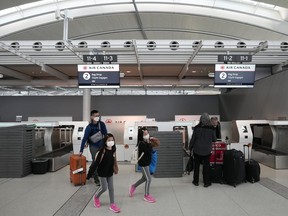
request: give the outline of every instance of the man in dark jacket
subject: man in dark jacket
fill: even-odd
[[[84,136],[81,143],[80,150],[80,156],[83,152],[85,146],[86,148],[88,142],[90,151],[92,157],[92,161],[94,161],[96,153],[97,153],[102,146],[103,145],[103,141],[102,139],[96,142],[95,143],[88,139],[90,138],[90,137],[100,131],[101,131],[103,137],[107,135],[107,131],[105,123],[101,121],[101,117],[98,111],[96,110],[92,110],[90,114],[91,122],[86,128],[85,131]],[[94,174],[94,180],[97,186],[98,185],[99,186],[100,185],[98,177],[97,170]],[[89,180],[89,176],[87,176],[88,178]]]
[[[202,161],[203,165],[203,175],[204,187],[207,187],[211,185],[210,176],[210,167],[209,160],[212,148],[212,142],[216,142],[216,137],[214,129],[211,123],[209,115],[207,113],[203,113],[200,118],[200,121],[198,125],[194,128],[192,137],[190,141],[189,148],[190,151],[193,151],[194,161],[194,170],[193,181],[192,183],[196,186],[200,185],[199,184],[199,172],[200,164]]]

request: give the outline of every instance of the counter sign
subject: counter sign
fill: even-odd
[[[86,62],[117,62],[117,55],[83,55],[83,61]]]
[[[252,60],[252,55],[218,55],[218,62],[251,62]]]

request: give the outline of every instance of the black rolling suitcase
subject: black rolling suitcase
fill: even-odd
[[[245,170],[245,160],[243,152],[233,149],[225,151],[224,155],[223,170],[223,176],[224,182],[235,187],[239,184],[246,181]]]
[[[245,163],[246,179],[248,181],[252,183],[260,181],[260,166],[258,162],[250,158],[250,154],[249,149],[252,145],[250,144],[246,145],[243,145],[243,149],[245,154],[245,147],[247,147],[248,149],[248,159]]]
[[[210,181],[213,183],[221,183],[222,185],[223,181],[223,170],[222,165],[216,164],[210,164]]]

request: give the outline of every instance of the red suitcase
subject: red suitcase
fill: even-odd
[[[215,142],[213,143],[212,144],[212,149],[210,159],[210,164],[223,164],[223,161],[224,153],[227,149],[227,144],[224,142]]]
[[[74,154],[70,156],[70,182],[74,184],[75,186],[79,185],[83,185],[86,184],[86,157],[82,155],[81,156],[78,154]]]

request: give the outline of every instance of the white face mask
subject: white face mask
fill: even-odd
[[[95,116],[93,120],[97,122],[101,119],[100,118],[98,115],[96,118]]]
[[[107,141],[107,146],[110,147],[114,146],[114,141]]]
[[[145,140],[149,140],[149,134],[147,134],[143,136],[144,141]]]

